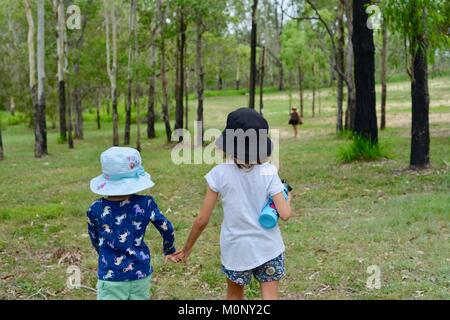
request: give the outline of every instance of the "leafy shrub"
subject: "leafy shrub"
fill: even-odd
[[[354,135],[353,140],[351,144],[340,148],[338,152],[338,161],[341,162],[348,163],[357,160],[367,161],[371,161],[389,157],[385,150],[377,144],[374,144],[370,141],[371,140],[359,135]]]

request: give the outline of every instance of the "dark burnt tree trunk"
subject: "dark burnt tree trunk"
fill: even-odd
[[[79,84],[74,83],[73,94],[73,99],[75,110],[75,139],[82,139],[84,138],[83,131],[83,124],[82,107],[82,103],[81,90]],[[77,61],[74,65],[74,75],[75,81],[79,81],[79,61]]]
[[[304,76],[300,65],[299,63],[297,67],[298,69],[298,76],[299,92],[300,110],[300,116],[303,117],[304,113]]]
[[[262,47],[262,51],[260,67],[259,78],[260,90],[259,95],[260,109],[259,111],[261,115],[263,115],[264,109],[263,97],[264,89],[264,84],[265,64],[265,53],[266,51],[265,47]]]
[[[338,18],[338,37],[337,42],[337,57],[336,62],[340,70],[344,70],[344,9],[344,5],[342,1],[339,1]],[[337,114],[336,133],[343,131],[343,94],[344,80],[342,76],[338,76],[337,89]]]
[[[355,129],[355,133],[371,141],[372,144],[377,144],[378,140],[378,133],[376,111],[375,78],[375,49],[373,39],[373,31],[366,26],[368,15],[365,10],[367,5],[371,4],[371,0],[355,0],[353,3],[353,35],[352,40],[354,51],[355,80],[356,96]]]
[[[250,50],[251,48],[250,59],[250,63],[249,86],[249,108],[255,109],[255,102],[256,80],[256,75],[257,71],[256,62],[256,55],[257,33],[257,28],[256,19],[258,0],[253,0],[252,11],[252,18],[251,37]]]
[[[426,40],[424,36],[422,36],[417,39],[417,43],[423,44],[417,46],[413,55],[413,77],[411,85],[412,107],[412,119],[411,142],[410,167],[414,169],[423,169],[429,167],[430,136],[429,131],[429,100],[428,77],[427,46]]]
[[[197,138],[196,145],[202,145],[204,140],[204,126],[203,122],[204,118],[204,112],[203,108],[204,100],[204,76],[203,55],[202,40],[203,36],[202,17],[198,15],[196,25],[196,58],[197,80],[197,98],[198,102],[197,107],[197,121],[202,123],[202,126],[200,134]]]
[[[66,109],[66,103],[65,84],[64,73],[65,51],[65,41],[64,37],[65,33],[65,29],[64,4],[62,0],[53,2],[56,4],[57,32],[56,31],[57,41],[57,63],[58,75],[59,113],[59,117],[60,137],[61,141],[66,141],[67,137]]]
[[[58,91],[59,97],[59,109],[60,129],[60,137],[62,141],[66,141],[67,137],[67,130],[66,109],[66,96],[65,89],[66,85],[64,80],[60,81],[59,82],[59,93]]]
[[[383,21],[382,26],[382,42],[381,65],[381,115],[380,128],[381,130],[385,129],[386,125],[386,109],[387,87],[386,80],[387,68],[387,28],[386,23],[387,22]]]
[[[70,82],[68,78],[67,84],[66,87],[67,97],[66,101],[68,102],[67,107],[67,122],[68,126],[67,129],[67,133],[68,145],[69,149],[74,149],[73,132],[72,109],[72,101],[71,97]]]
[[[182,4],[178,7],[178,26],[179,28],[177,38],[177,70],[176,74],[177,76],[175,89],[176,103],[176,109],[175,124],[174,128],[175,130],[183,128],[183,124],[184,116],[183,118],[184,108],[185,66],[185,55],[186,35],[186,31],[187,27],[185,18],[184,13],[184,8]],[[182,137],[179,138],[182,140]]]

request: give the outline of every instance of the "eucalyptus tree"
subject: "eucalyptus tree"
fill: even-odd
[[[387,18],[388,24],[393,32],[400,34],[403,38],[406,45],[408,62],[407,69],[411,82],[412,116],[411,139],[410,165],[411,169],[423,169],[429,167],[430,161],[429,105],[430,101],[428,83],[428,60],[434,56],[435,48],[448,48],[450,41],[448,35],[448,14],[449,6],[447,1],[443,0],[397,0],[395,1],[382,1],[383,11]]]

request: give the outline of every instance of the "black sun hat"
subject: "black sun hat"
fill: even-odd
[[[267,121],[257,112],[253,109],[244,107],[236,110],[228,114],[226,126],[221,135],[216,141],[216,146],[227,154],[239,160],[247,162],[262,161],[268,158],[272,152],[273,144],[268,136],[269,126]]]

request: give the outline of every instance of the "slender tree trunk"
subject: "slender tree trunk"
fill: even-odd
[[[165,126],[166,136],[167,142],[171,142],[171,137],[172,131],[170,126],[169,113],[169,101],[167,88],[166,65],[166,59],[165,34],[164,36],[166,23],[165,20],[165,13],[164,15],[165,8],[162,7],[162,0],[157,0],[158,11],[160,18],[160,26],[161,30],[160,35],[160,77],[162,85],[162,107],[163,119]]]
[[[155,17],[151,23],[151,32],[150,55],[150,75],[149,80],[148,99],[147,112],[148,110],[147,127],[147,138],[152,139],[156,137],[155,132],[155,114],[154,107],[155,109],[156,81],[157,55],[157,49],[156,38],[158,29],[156,19]]]
[[[424,169],[429,167],[430,161],[430,144],[429,121],[429,96],[428,81],[427,40],[424,34],[417,38],[416,42],[423,45],[418,45],[413,54],[413,77],[411,85],[412,107],[412,119],[411,144],[410,165],[412,169]],[[426,21],[426,10],[424,7],[423,12],[423,20]]]
[[[135,99],[134,101],[136,112],[136,149],[139,151],[141,151],[141,140],[140,117],[140,93],[139,84],[137,84],[137,86],[134,98]]]
[[[262,49],[261,63],[260,68],[260,98],[259,96],[260,104],[260,109],[259,111],[262,116],[263,114],[264,106],[263,101],[264,83],[265,63],[265,52],[266,50],[264,46]]]
[[[355,121],[355,133],[371,141],[372,144],[377,144],[378,140],[378,135],[376,114],[375,75],[375,49],[373,39],[373,31],[366,27],[368,16],[365,10],[367,5],[372,2],[368,0],[353,1],[353,46],[355,55],[354,59],[355,67],[356,106]]]
[[[67,107],[67,115],[68,131],[67,136],[68,134],[68,145],[69,149],[73,149],[74,147],[73,132],[73,128],[72,109],[72,100],[71,98],[70,83],[68,78],[66,89],[67,93],[67,97],[66,101],[68,102]]]
[[[177,37],[177,57],[178,55],[177,68],[178,72],[177,73],[178,78],[176,82],[176,116],[174,130],[183,128],[184,97],[185,77],[185,55],[186,35],[186,31],[187,27],[184,15],[184,9],[183,5],[179,5],[178,12],[179,22],[178,20],[179,33]],[[182,137],[179,138],[182,140]]]
[[[131,116],[132,93],[133,77],[133,73],[132,66],[134,62],[133,50],[133,46],[132,39],[134,39],[135,32],[136,6],[136,0],[131,0],[129,16],[129,22],[128,45],[128,58],[127,91],[126,110],[125,123],[124,142],[125,146],[130,144],[130,138]]]
[[[255,100],[256,78],[256,55],[257,33],[257,29],[256,18],[257,12],[258,0],[253,0],[252,11],[252,20],[251,35],[251,39],[250,50],[251,48],[250,59],[249,92],[249,108],[255,109]]]
[[[380,128],[381,130],[385,129],[386,125],[386,108],[387,86],[386,82],[387,66],[387,28],[386,23],[387,22],[383,21],[382,26],[382,42],[381,65],[381,117]]]
[[[186,73],[185,86],[185,129],[188,130],[189,126],[188,127],[189,117],[188,115],[189,111],[189,84],[190,78],[189,71],[188,69]],[[186,57],[187,48],[185,48],[185,55]]]
[[[27,43],[28,47],[29,69],[29,83],[31,95],[32,103],[32,110],[35,139],[35,157],[41,157],[43,154],[37,153],[38,149],[39,139],[39,126],[38,103],[37,91],[36,74],[36,62],[34,41],[34,37],[35,29],[30,0],[24,0],[24,4],[28,25],[28,30]]]
[[[10,105],[9,109],[11,116],[15,116],[15,110],[16,108],[14,96],[11,96],[10,99]]]
[[[238,90],[240,89],[240,64],[238,60],[236,67],[236,76],[235,85],[235,89]]]
[[[97,129],[100,130],[101,128],[100,108],[101,106],[101,96],[100,92],[97,92],[96,112],[96,117]]]
[[[203,130],[204,126],[203,122],[204,114],[203,106],[204,100],[204,75],[202,39],[203,34],[202,25],[202,17],[198,15],[197,19],[196,34],[196,58],[197,80],[197,98],[198,102],[197,107],[197,121],[202,123],[202,129],[200,135],[197,139],[196,145],[202,145],[204,140],[204,132]]]
[[[315,77],[316,73],[315,67],[315,63],[313,63],[312,68],[313,83],[312,84],[312,117],[315,117],[315,102],[316,86],[315,81],[316,81]]]
[[[4,152],[3,143],[2,136],[1,125],[0,128],[0,160],[4,160]]]
[[[300,116],[303,117],[304,113],[304,78],[301,66],[299,63],[297,67],[298,69],[298,76],[299,92],[300,110]]]
[[[63,0],[56,0],[57,9],[57,61],[59,94],[59,101],[60,139],[66,142],[67,136],[66,109],[65,78],[64,80],[65,59],[64,55],[65,51],[65,34],[65,19],[64,4]]]
[[[345,130],[354,131],[354,123],[356,104],[356,100],[353,71],[354,67],[354,56],[352,39],[353,31],[352,0],[340,0],[345,2],[344,3],[346,17],[347,33],[347,45],[346,54],[345,73],[347,88],[347,106],[345,114]]]
[[[343,1],[339,1],[338,10],[338,32],[337,55],[337,60],[336,62],[340,70],[344,70],[344,16],[344,5]],[[343,131],[343,93],[344,79],[340,76],[338,76],[337,91],[337,114],[336,133]]]
[[[288,109],[289,107],[289,113],[291,112],[292,104],[292,74],[291,69],[289,69],[288,76],[288,92],[289,104]]]
[[[113,134],[113,146],[118,146],[119,144],[118,120],[116,79],[117,75],[117,29],[115,7],[114,2],[110,2],[106,0],[104,0],[105,18],[106,47],[107,70],[111,85],[110,92],[111,92],[112,110]],[[111,68],[110,29],[110,19],[111,17],[112,37],[112,66]]]
[[[46,107],[45,84],[45,9],[44,0],[38,0],[38,22],[37,45],[38,45],[37,52],[38,87],[38,142],[37,147],[35,153],[37,157],[48,154],[47,144],[46,121]]]

